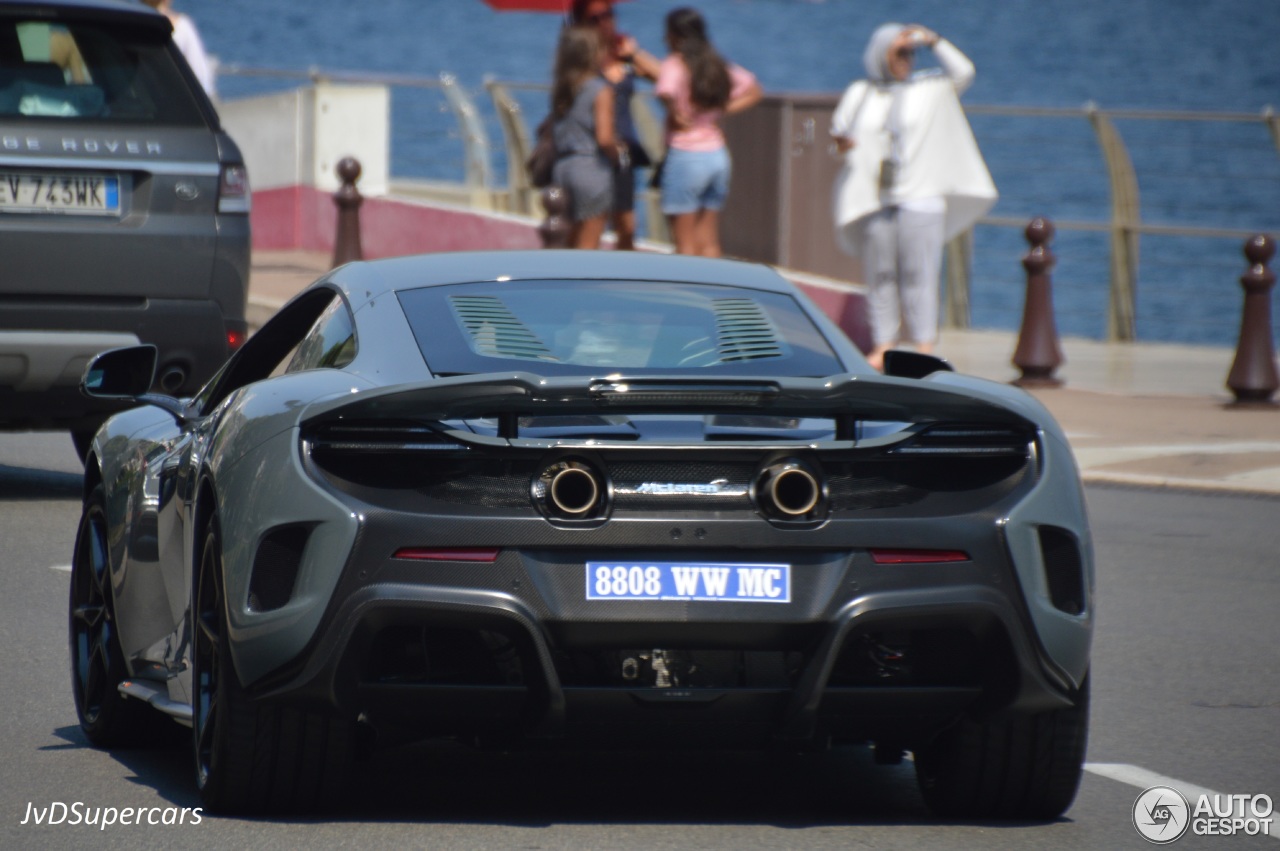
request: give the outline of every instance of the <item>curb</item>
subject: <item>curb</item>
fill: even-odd
[[[1093,472],[1086,470],[1080,472],[1083,484],[1147,490],[1164,490],[1178,492],[1193,492],[1205,495],[1215,495],[1268,499],[1280,499],[1280,489],[1260,487],[1220,481],[1151,475],[1108,472]]]

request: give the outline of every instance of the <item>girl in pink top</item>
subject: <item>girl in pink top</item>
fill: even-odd
[[[660,180],[662,203],[678,253],[714,257],[721,255],[717,218],[728,194],[731,166],[719,120],[724,115],[740,112],[756,104],[763,94],[753,74],[724,60],[709,43],[704,18],[693,8],[678,8],[667,15],[666,40],[671,53],[661,63],[655,90],[667,109],[667,153]]]

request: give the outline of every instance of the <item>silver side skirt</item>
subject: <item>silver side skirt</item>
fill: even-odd
[[[177,702],[170,699],[165,688],[161,684],[137,680],[126,680],[117,687],[121,695],[147,702],[156,709],[170,716],[187,726],[192,726],[192,708],[189,704]]]

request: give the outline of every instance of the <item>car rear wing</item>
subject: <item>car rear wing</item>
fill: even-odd
[[[770,416],[831,419],[836,441],[853,441],[859,423],[868,421],[923,425],[961,423],[1025,430],[1035,428],[1035,410],[1019,410],[1018,392],[994,384],[989,392],[970,386],[975,380],[940,372],[936,381],[849,374],[818,378],[695,378],[665,375],[594,378],[584,377],[548,377],[524,372],[461,376],[412,385],[393,386],[311,405],[303,416],[304,429],[328,424],[389,421],[439,423],[463,420],[496,419],[499,440],[520,440],[520,418],[577,415],[651,415],[766,414]]]

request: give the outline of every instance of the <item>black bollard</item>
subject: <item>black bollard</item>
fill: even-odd
[[[1225,384],[1236,397],[1231,406],[1274,406],[1271,398],[1280,384],[1277,373],[1271,323],[1270,291],[1276,281],[1276,276],[1267,265],[1276,252],[1275,240],[1269,236],[1260,234],[1247,239],[1244,245],[1244,253],[1250,266],[1239,280],[1245,291],[1240,334],[1234,361]]]
[[[1049,219],[1038,217],[1029,222],[1024,234],[1031,247],[1022,262],[1027,274],[1027,286],[1020,335],[1012,361],[1022,374],[1011,383],[1024,387],[1061,387],[1062,380],[1054,376],[1054,371],[1065,361],[1060,348],[1053,309],[1050,271],[1056,260],[1048,244],[1055,231]]]
[[[541,191],[541,198],[547,216],[537,229],[544,248],[568,248],[572,227],[569,215],[569,199],[567,191],[558,185],[549,185]]]
[[[363,199],[356,186],[362,170],[359,161],[352,157],[345,157],[336,165],[336,172],[342,183],[340,189],[334,194],[333,199],[338,210],[332,267],[336,267],[349,262],[363,260],[363,255],[360,232],[360,219],[359,212]]]

